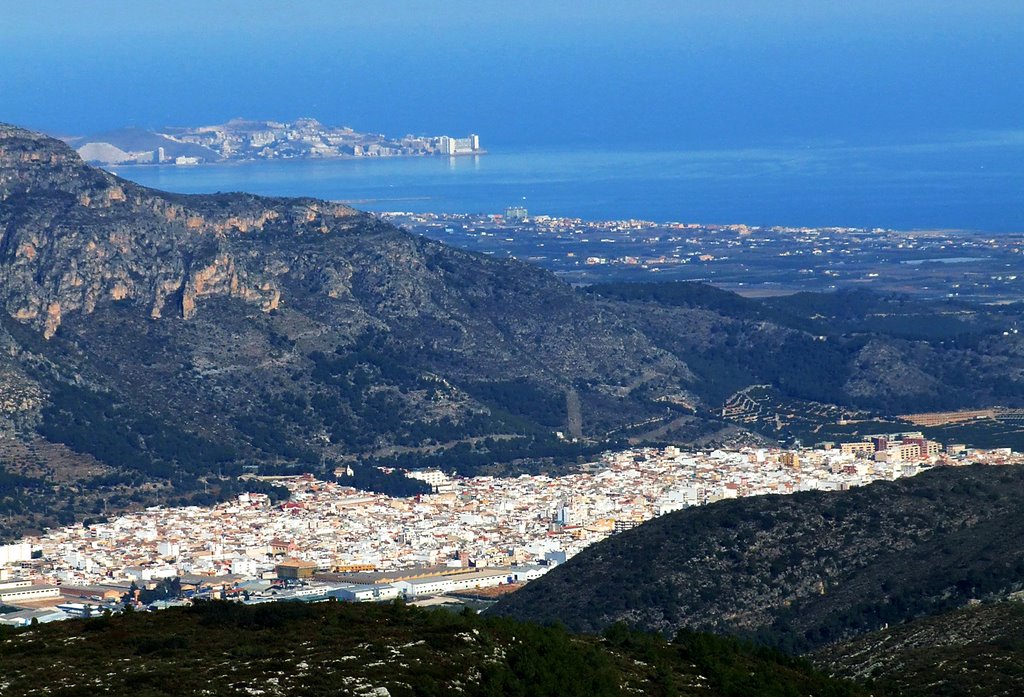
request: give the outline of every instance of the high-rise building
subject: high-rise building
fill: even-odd
[[[859,442],[840,443],[840,450],[842,454],[867,455],[875,451],[874,445],[868,441],[863,441]]]
[[[15,544],[0,546],[0,566],[10,563],[13,564],[30,560],[31,556],[31,546],[27,543],[18,543]]]
[[[454,138],[447,136],[440,136],[437,141],[439,153],[447,155],[457,155],[472,154],[480,150],[479,135],[472,134],[465,138]]]
[[[521,206],[510,206],[505,209],[505,215],[506,219],[514,221],[522,221],[528,218],[528,212],[526,208]]]

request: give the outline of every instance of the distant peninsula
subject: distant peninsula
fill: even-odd
[[[159,132],[132,127],[85,136],[63,138],[87,161],[103,165],[148,164],[193,165],[214,162],[295,159],[367,158],[409,156],[456,156],[485,154],[475,133],[465,137],[406,135],[398,139],[379,134],[357,132],[351,128],[326,126],[312,118],[302,118],[289,122],[237,118],[220,125],[166,128]]]

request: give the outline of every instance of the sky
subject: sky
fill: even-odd
[[[326,123],[390,135],[480,133],[486,146],[744,147],[802,143],[892,144],[1024,131],[1024,1],[879,1],[764,0],[587,2],[378,0],[374,2],[148,1],[0,0],[0,120],[61,135],[88,134],[127,125],[152,128],[222,122],[233,117],[288,119],[310,115]]]

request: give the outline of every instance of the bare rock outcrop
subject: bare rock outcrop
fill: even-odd
[[[172,315],[191,320],[203,298],[226,296],[243,299],[265,311],[275,310],[282,301],[281,275],[288,272],[290,263],[269,262],[253,238],[263,235],[321,235],[344,232],[359,214],[347,206],[304,200],[262,199],[243,195],[175,197],[147,189],[85,164],[71,148],[58,141],[9,126],[0,126],[0,299],[9,315],[37,327],[50,339],[70,312],[90,313],[104,300],[133,302],[145,306],[154,318]]]

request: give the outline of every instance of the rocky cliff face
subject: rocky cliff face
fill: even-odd
[[[585,436],[595,436],[668,410],[658,396],[686,394],[687,366],[612,311],[580,295],[548,273],[524,264],[467,253],[412,235],[346,206],[308,199],[277,199],[238,194],[187,196],[149,190],[87,165],[62,142],[9,126],[0,127],[0,378],[8,388],[0,412],[5,432],[64,443],[119,469],[177,480],[179,489],[214,473],[233,474],[245,463],[271,467],[310,466],[399,447],[413,450],[471,444],[477,457],[489,457],[487,436],[516,437],[504,458],[520,458],[532,440],[554,441],[554,430],[565,430],[565,392],[574,388],[581,397]]]
[[[435,351],[482,352],[500,366],[509,351],[490,351],[493,341],[517,353],[529,343],[526,365],[543,373],[576,373],[566,377],[602,380],[618,361],[627,373],[650,360],[669,374],[685,368],[596,305],[581,302],[570,289],[548,274],[515,262],[490,260],[413,237],[343,205],[303,199],[270,199],[245,195],[179,196],[150,190],[83,164],[68,145],[6,125],[0,132],[0,298],[9,315],[52,338],[68,314],[91,315],[99,306],[122,302],[143,309],[148,317],[194,319],[207,298],[237,298],[266,313],[285,306],[325,319],[420,333]],[[519,354],[505,367],[525,366]],[[632,353],[640,360],[622,359]]]
[[[955,393],[965,404],[979,394],[988,400],[1016,391],[1024,354],[1001,337],[997,345],[939,350],[932,344],[843,337],[818,342],[805,325],[708,289],[681,303],[578,292],[549,273],[521,262],[467,253],[409,233],[345,206],[309,199],[266,198],[243,194],[177,195],[147,189],[85,164],[62,142],[0,124],[0,434],[61,444],[113,467],[124,486],[158,478],[173,488],[207,489],[212,473],[227,480],[247,466],[265,470],[315,469],[341,459],[407,455],[412,466],[439,449],[430,464],[511,472],[523,468],[573,462],[617,438],[633,437],[709,445],[739,442],[750,435],[715,421],[713,414],[728,395],[750,384],[770,383],[801,398],[876,401],[909,389],[929,399],[937,391]],[[577,396],[583,445],[563,443],[553,433],[569,430],[566,394]],[[0,478],[0,515],[25,500],[26,482]],[[940,390],[955,378],[964,389]]]
[[[154,319],[169,313],[188,319],[195,315],[197,303],[210,296],[238,297],[268,312],[280,304],[280,277],[290,269],[282,260],[263,258],[251,238],[286,230],[293,235],[327,235],[350,230],[359,216],[347,206],[311,201],[279,201],[245,197],[168,197],[84,165],[73,150],[60,142],[7,126],[0,126],[0,222],[6,228],[0,244],[0,290],[5,308],[11,316],[40,328],[49,339],[69,312],[92,313],[101,301],[130,301],[144,306]]]

